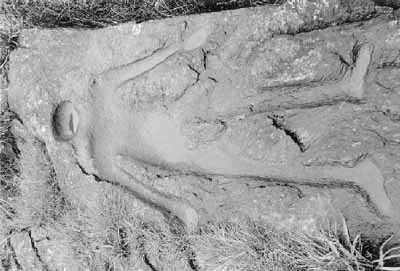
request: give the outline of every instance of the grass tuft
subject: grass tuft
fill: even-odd
[[[388,243],[392,240],[393,236],[393,235],[387,239],[383,242],[379,249],[379,257],[378,259],[373,261],[374,264],[376,264],[376,270],[385,271],[400,271],[400,245],[396,245],[392,246],[388,249],[386,249]],[[387,263],[390,262],[394,262],[392,261],[397,261],[397,266],[388,266]]]
[[[10,210],[4,202],[8,202],[8,198],[17,195],[19,192],[18,186],[15,182],[15,176],[19,175],[18,154],[18,149],[16,148],[15,139],[11,132],[10,133],[11,122],[13,119],[13,114],[7,111],[3,111],[5,112],[0,112],[0,201],[0,206],[8,210]]]
[[[201,235],[195,236],[193,242],[199,263],[205,270],[223,271],[228,270],[363,270],[372,266],[368,260],[362,255],[362,247],[359,237],[356,237],[352,243],[347,243],[343,237],[345,233],[329,230],[322,230],[313,234],[309,234],[291,229],[279,229],[272,225],[251,220],[247,225],[242,225],[227,223],[222,223],[206,227]]]
[[[173,228],[167,223],[144,216],[143,211],[135,205],[129,195],[117,188],[111,187],[105,194],[102,204],[100,216],[94,221],[90,222],[86,216],[75,215],[67,219],[67,224],[62,226],[78,255],[90,268],[95,269],[107,267],[106,270],[126,270],[130,268],[150,267],[160,271],[167,266],[172,270],[190,270],[188,266],[195,266],[199,270],[225,271],[230,270],[270,270],[274,271],[283,270],[322,270],[326,271],[357,270],[372,270],[376,264],[363,255],[369,255],[369,251],[364,251],[360,234],[352,240],[349,235],[346,223],[341,227],[331,226],[316,232],[308,233],[295,229],[280,228],[267,222],[250,220],[245,223],[235,223],[230,221],[214,222],[204,225],[195,233],[189,235]],[[385,257],[394,250],[382,250]]]
[[[162,215],[158,213],[158,218],[145,216],[142,206],[127,193],[116,187],[108,187],[98,203],[100,204],[99,213],[93,213],[86,211],[73,210],[63,218],[59,227],[67,240],[71,240],[71,246],[76,253],[76,258],[87,266],[88,270],[149,270],[145,267],[149,265],[160,267],[169,266],[173,270],[186,270],[186,264],[184,240],[170,230],[168,224],[162,222]]]
[[[21,0],[3,0],[0,8],[0,12],[15,15],[12,17],[22,18],[22,23],[21,27],[26,28],[34,27],[34,26],[51,28],[58,27],[70,27],[97,28],[132,21],[139,23],[144,21],[191,14],[240,8],[254,6],[269,4],[280,4],[284,0],[179,0],[144,0],[142,1],[132,0],[37,0],[33,1]]]

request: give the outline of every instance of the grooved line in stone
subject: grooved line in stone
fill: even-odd
[[[11,239],[12,238],[8,237],[7,247],[9,248],[11,252],[9,256],[11,257],[15,264],[18,269],[19,270],[23,270],[23,269],[17,258],[16,252],[14,248],[11,243]]]
[[[43,269],[43,271],[50,271],[50,270],[49,266],[45,263],[41,257],[39,250],[36,246],[34,239],[32,236],[32,230],[27,230],[28,235],[30,239],[31,245],[32,248],[35,253],[35,254],[37,258],[41,264]]]
[[[279,119],[273,116],[269,116],[267,117],[273,121],[272,125],[277,129],[284,131],[287,136],[291,138],[294,143],[298,146],[301,152],[305,152],[307,148],[305,146],[298,134],[294,131],[286,127],[283,123],[284,122],[279,121]]]

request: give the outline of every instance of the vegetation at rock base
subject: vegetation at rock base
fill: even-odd
[[[51,166],[44,155],[41,143],[34,140],[27,142],[20,141],[25,151],[18,152],[15,136],[10,133],[10,122],[17,119],[11,112],[5,111],[0,113],[0,269],[11,270],[18,265],[15,252],[10,243],[12,236],[21,231],[42,229],[56,241],[65,245],[65,255],[58,255],[65,260],[73,259],[90,270],[125,270],[134,268],[138,270],[158,270],[165,266],[172,270],[195,269],[206,270],[373,270],[400,270],[395,267],[385,267],[388,261],[398,258],[399,248],[386,242],[375,244],[376,250],[366,249],[360,235],[350,238],[344,221],[341,226],[328,226],[311,234],[292,229],[280,228],[265,221],[248,221],[244,226],[227,220],[203,225],[195,234],[187,235],[174,224],[151,219],[140,211],[131,197],[119,188],[109,187],[99,203],[101,212],[95,221],[88,219],[90,210],[81,210],[68,202],[59,187]],[[139,22],[182,15],[267,4],[280,4],[284,0],[187,0],[146,0],[142,1],[126,0],[3,0],[0,5],[0,74],[6,75],[9,52],[18,46],[18,31],[23,28],[39,27],[54,28],[59,27],[98,28],[130,21]],[[49,242],[49,248],[60,245]]]
[[[148,20],[166,18],[181,15],[185,15],[216,11],[254,6],[268,4],[280,4],[284,0],[186,0],[145,0],[141,1],[127,0],[57,0],[53,1],[45,0],[3,0],[2,8],[0,6],[0,12],[5,13],[17,20],[24,27],[30,27],[34,26],[54,28],[55,27],[76,27],[91,28],[108,26],[130,21],[141,22]]]

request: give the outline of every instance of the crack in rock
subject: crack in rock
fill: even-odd
[[[307,148],[302,141],[300,137],[295,131],[290,129],[284,125],[283,121],[278,118],[279,117],[272,116],[268,116],[269,119],[272,120],[272,125],[277,129],[284,131],[287,136],[291,138],[294,143],[298,146],[301,152],[305,152],[307,149]]]
[[[15,263],[20,270],[27,271],[42,270],[46,271],[50,271],[46,263],[43,262],[36,247],[34,240],[32,239],[30,230],[25,229],[20,232],[12,233],[9,239],[9,247],[12,252]]]
[[[33,251],[34,251],[37,258],[42,265],[43,269],[43,271],[50,271],[50,270],[49,266],[45,263],[41,257],[39,250],[36,245],[36,243],[33,237],[32,236],[32,230],[28,230],[27,232],[30,239],[31,244]]]
[[[22,266],[21,265],[18,260],[15,249],[14,248],[11,243],[11,238],[8,238],[7,247],[8,248],[10,252],[6,263],[2,262],[1,265],[1,266],[5,268],[5,270],[12,270],[13,264],[15,264],[16,268],[19,270],[23,270]]]

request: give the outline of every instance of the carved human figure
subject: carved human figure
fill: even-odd
[[[307,168],[293,161],[286,163],[260,161],[248,159],[235,152],[235,146],[223,139],[194,148],[187,145],[187,136],[182,130],[182,118],[175,118],[168,108],[147,108],[140,111],[133,111],[121,106],[114,92],[129,81],[152,69],[173,55],[181,51],[197,49],[206,42],[209,31],[203,28],[186,40],[157,51],[147,58],[105,71],[91,78],[90,87],[91,108],[73,105],[70,101],[63,101],[56,110],[54,116],[55,135],[61,140],[70,141],[74,148],[79,162],[85,171],[102,179],[125,186],[140,198],[176,216],[192,231],[197,225],[199,217],[196,210],[189,202],[174,196],[163,193],[133,177],[122,165],[122,159],[129,159],[145,164],[186,173],[193,173],[207,175],[225,175],[233,177],[255,177],[293,183],[346,184],[359,187],[368,195],[382,215],[392,215],[391,203],[385,192],[381,173],[371,160],[365,159],[353,168],[327,166],[318,168]],[[364,97],[364,83],[372,55],[372,47],[364,45],[359,48],[358,57],[353,69],[349,70],[340,82],[318,86],[311,86],[303,92],[293,94],[292,98],[284,97],[272,102],[271,107],[275,104],[290,108],[292,104],[309,105],[315,103],[346,101],[358,101]],[[231,100],[230,107],[239,108],[262,102],[264,98],[262,94],[254,100],[248,100],[246,105],[243,100],[237,100],[232,93],[227,92],[223,98]],[[186,110],[181,105],[170,110]],[[229,113],[229,107],[220,112]],[[192,98],[186,100],[195,99],[196,92]]]

